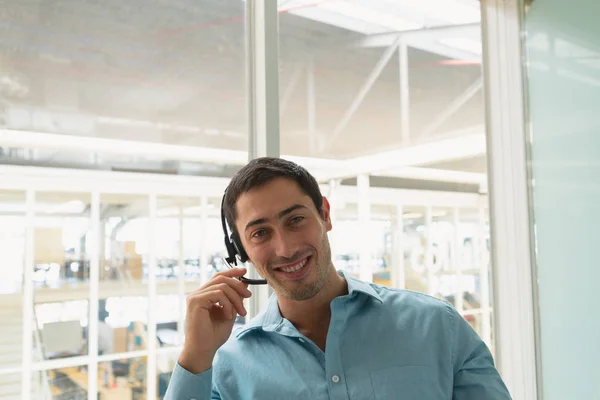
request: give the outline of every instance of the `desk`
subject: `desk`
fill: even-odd
[[[131,387],[118,387],[113,389],[107,388],[98,388],[98,400],[132,400],[133,396]]]
[[[88,377],[87,373],[82,372],[77,368],[71,367],[59,370],[49,371],[48,375],[50,390],[53,397],[66,396],[76,397],[81,396],[85,396],[87,393],[88,381]]]

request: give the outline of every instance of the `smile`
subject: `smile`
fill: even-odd
[[[293,273],[298,271],[302,269],[306,264],[308,260],[308,257],[300,262],[291,266],[283,268],[280,268],[279,270],[286,273]]]
[[[310,255],[293,264],[285,264],[284,266],[276,267],[274,272],[279,275],[282,279],[302,280],[310,271],[312,263],[311,264],[312,255]]]

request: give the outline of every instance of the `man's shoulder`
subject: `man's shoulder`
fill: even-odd
[[[399,307],[419,309],[426,311],[437,310],[446,312],[451,311],[452,307],[447,301],[424,293],[404,289],[392,288],[385,286],[372,283],[370,284],[382,300],[382,304],[392,307]]]

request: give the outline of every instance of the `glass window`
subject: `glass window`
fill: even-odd
[[[426,262],[426,238],[425,215],[425,207],[406,206],[403,209],[403,225],[404,235],[403,239],[404,255],[404,263],[405,285],[406,289],[426,293],[430,293]]]
[[[600,51],[597,44],[600,37],[600,26],[597,19],[599,2],[592,0],[578,1],[576,7],[571,3],[551,0],[528,2],[522,36],[525,40],[527,83],[528,120],[526,125],[530,130],[530,157],[527,161],[532,173],[533,210],[537,272],[533,282],[537,286],[539,317],[539,351],[544,397],[550,400],[566,398],[591,398],[598,396],[600,320],[596,311],[600,303],[597,293],[600,280],[597,249],[600,242],[598,232],[600,221],[600,122],[597,111],[600,95]]]
[[[179,352],[173,352],[171,353],[157,354],[157,387],[158,385],[157,397],[160,399],[164,398],[173,371],[176,365],[179,356]]]
[[[484,111],[481,84],[481,36],[479,26],[462,24],[480,22],[479,2],[451,0],[405,1],[397,4],[389,1],[349,2],[336,1],[318,2],[280,0],[280,69],[281,154],[340,159],[354,157],[463,134],[465,130],[475,129],[483,135]],[[399,55],[400,42],[398,33],[407,32],[403,42],[407,50]],[[448,29],[434,29],[442,26]],[[426,28],[428,32],[418,32]]]
[[[98,349],[100,355],[116,353],[122,353],[147,349],[148,298],[147,296],[110,297],[101,300],[99,308]]]
[[[23,304],[22,300],[23,286],[23,269],[25,261],[25,193],[0,190],[0,253],[2,257],[0,264],[0,311],[2,315],[2,323],[0,327],[0,338],[2,338],[2,356],[0,360],[0,369],[5,369],[21,366],[22,359]],[[20,380],[14,381],[12,374],[7,376],[0,376],[0,380],[6,380],[8,385],[19,384]]]
[[[136,358],[128,358],[105,362],[98,363],[98,393],[101,399],[113,400],[128,399],[146,399],[146,391],[147,361],[146,357],[140,357]]]
[[[60,193],[47,193],[41,192],[36,194],[34,240],[35,240],[34,259],[35,265],[34,280],[37,294],[62,288],[66,286],[85,288],[89,279],[89,255],[87,251],[90,238],[90,194]]]
[[[71,399],[87,399],[88,377],[87,365],[78,366],[32,372],[31,399],[56,399],[60,398]]]
[[[202,242],[201,233],[202,220],[201,200],[197,198],[160,197],[158,201],[156,233],[157,278],[160,283],[170,280],[176,280],[181,272],[186,279],[200,279],[200,250]]]
[[[179,154],[174,148],[169,152],[146,151],[145,144],[165,144],[245,151],[247,146],[245,79],[245,41],[244,2],[237,0],[201,0],[192,2],[135,2],[125,5],[119,2],[37,3],[11,1],[5,15],[6,24],[0,27],[0,36],[5,39],[7,51],[3,54],[0,93],[5,99],[3,129],[19,131],[18,139],[33,140],[35,132],[77,136],[80,140],[78,148],[60,146],[50,149],[0,151],[0,156],[34,165],[60,164],[83,168],[109,168],[132,171],[173,171],[195,174],[202,165],[198,162],[179,163]],[[115,139],[123,141],[120,145],[100,144],[93,139]],[[227,164],[227,161],[213,160],[213,164]]]
[[[88,248],[90,241],[90,194],[38,192],[36,196],[34,234],[34,322],[34,349],[33,358],[38,361],[42,360],[87,355],[87,329],[89,318],[89,293],[90,259]]]
[[[37,361],[84,355],[88,355],[88,322],[89,300],[74,300],[61,302],[44,303],[36,302],[34,315],[36,320],[34,339],[34,359]],[[77,295],[77,291],[71,291],[72,296]]]
[[[185,327],[181,325],[184,315],[184,311],[182,306],[185,302],[180,303],[180,297],[176,294],[170,295],[158,295],[157,308],[155,312],[157,324],[157,347],[169,347],[183,345],[184,331]]]
[[[101,194],[101,237],[100,282],[101,288],[113,287],[117,282],[137,283],[143,291],[148,278],[149,225],[148,220],[149,196],[117,194]]]

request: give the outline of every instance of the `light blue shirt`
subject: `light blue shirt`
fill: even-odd
[[[349,294],[335,298],[331,304],[331,319],[324,352],[280,314],[276,297],[272,296],[266,309],[248,324],[235,332],[227,343],[219,349],[211,370],[198,374],[193,374],[177,365],[172,376],[165,400],[211,399],[238,400],[254,399],[259,400],[376,400],[387,399],[426,400],[507,400],[511,398],[494,365],[490,351],[472,328],[448,303],[423,294],[366,283],[340,273],[348,282]]]

